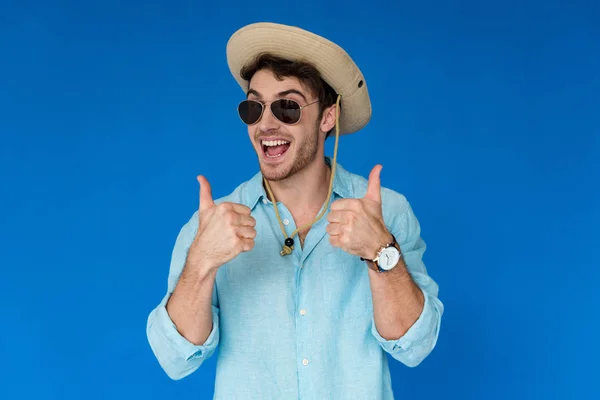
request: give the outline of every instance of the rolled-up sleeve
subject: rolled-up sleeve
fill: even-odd
[[[201,364],[213,354],[219,342],[219,309],[213,305],[212,310],[213,327],[210,334],[206,341],[201,345],[195,345],[179,334],[176,327],[170,318],[165,307],[162,303],[151,312],[148,319],[147,334],[150,345],[160,365],[170,378],[177,380],[186,377],[200,367]]]
[[[372,324],[372,333],[379,342],[383,349],[395,359],[410,367],[414,367],[420,364],[431,352],[435,346],[438,338],[440,325],[442,304],[438,299],[424,292],[424,308],[419,318],[407,332],[401,337],[395,340],[388,340],[383,338],[377,330],[374,321]]]
[[[197,230],[197,213],[190,220],[181,230],[177,238],[172,255],[168,281],[167,293],[159,304],[150,313],[147,320],[146,335],[151,348],[160,365],[169,377],[176,380],[186,377],[200,367],[203,362],[212,356],[219,343],[219,311],[217,295],[215,289],[212,296],[212,316],[213,324],[208,339],[201,345],[196,345],[190,342],[178,332],[166,309],[166,305],[176,285],[185,263],[188,251]]]
[[[421,236],[420,225],[409,203],[403,196],[396,193],[388,192],[388,202],[390,206],[384,213],[388,227],[399,242],[407,269],[416,285],[421,289],[424,297],[424,304],[423,309],[419,317],[400,339],[390,340],[383,338],[377,330],[374,319],[371,326],[372,335],[377,339],[383,349],[395,359],[410,367],[414,367],[420,364],[432,351],[436,345],[439,335],[442,316],[444,312],[444,304],[438,299],[439,288],[437,284],[428,274],[422,257],[427,246]]]

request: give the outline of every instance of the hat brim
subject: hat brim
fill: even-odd
[[[248,82],[243,79],[240,74],[241,69],[262,53],[269,53],[292,61],[301,60],[309,62],[315,66],[321,74],[321,78],[331,86],[341,96],[340,135],[353,133],[365,127],[370,120],[372,112],[366,81],[361,71],[346,51],[336,44],[320,36],[297,27],[264,22],[247,25],[235,32],[228,41],[226,50],[228,67],[245,94],[248,88]]]

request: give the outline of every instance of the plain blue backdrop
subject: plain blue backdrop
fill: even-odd
[[[147,315],[164,295],[171,251],[178,231],[194,211],[198,201],[197,174],[207,174],[216,198],[225,195],[257,171],[257,161],[235,109],[243,94],[227,70],[225,44],[232,32],[250,22],[269,21],[298,25],[337,41],[351,54],[366,75],[374,109],[372,122],[361,132],[340,139],[339,163],[364,177],[376,163],[383,163],[382,184],[407,195],[419,219],[428,248],[424,259],[446,307],[439,341],[433,353],[415,370],[392,361],[393,386],[398,399],[599,399],[598,364],[600,209],[600,11],[599,2],[531,1],[320,2],[315,0],[283,2],[121,1],[1,1],[0,6],[0,373],[0,399],[212,399],[215,357],[184,381],[171,381],[158,366],[145,335]]]

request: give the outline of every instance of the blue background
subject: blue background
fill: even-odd
[[[376,163],[383,163],[382,184],[406,194],[419,218],[428,247],[424,261],[440,287],[440,297],[446,307],[437,349],[415,370],[391,363],[396,398],[450,399],[599,399],[597,358],[600,354],[597,338],[600,199],[600,11],[599,2],[537,1],[449,1],[399,2],[295,1],[291,2],[109,1],[0,1],[0,301],[0,399],[212,399],[215,357],[189,378],[176,382],[169,380],[152,355],[145,336],[146,316],[164,295],[171,251],[178,231],[194,211],[198,201],[197,174],[207,174],[216,199],[256,173],[257,161],[235,109],[243,94],[228,72],[224,48],[229,35],[247,22],[272,21],[302,26],[338,42],[354,57],[366,76],[374,108],[373,120],[363,132],[340,139],[339,161],[344,167],[365,177]]]

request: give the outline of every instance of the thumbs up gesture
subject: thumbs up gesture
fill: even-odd
[[[357,199],[339,199],[332,203],[330,212],[327,218],[329,223],[326,229],[330,236],[330,242],[332,246],[337,247],[351,254],[368,259],[374,259],[379,248],[383,245],[392,241],[392,237],[385,225],[382,213],[380,175],[382,165],[376,165],[372,170],[369,176],[367,192],[363,198]]]
[[[250,251],[254,246],[256,220],[251,215],[251,210],[246,206],[236,203],[226,202],[216,205],[212,197],[211,187],[207,179],[203,176],[198,176],[198,181],[200,185],[199,224],[197,233],[188,253],[188,259],[191,263],[201,265],[210,270],[217,269],[222,265],[233,259],[242,252]]]

